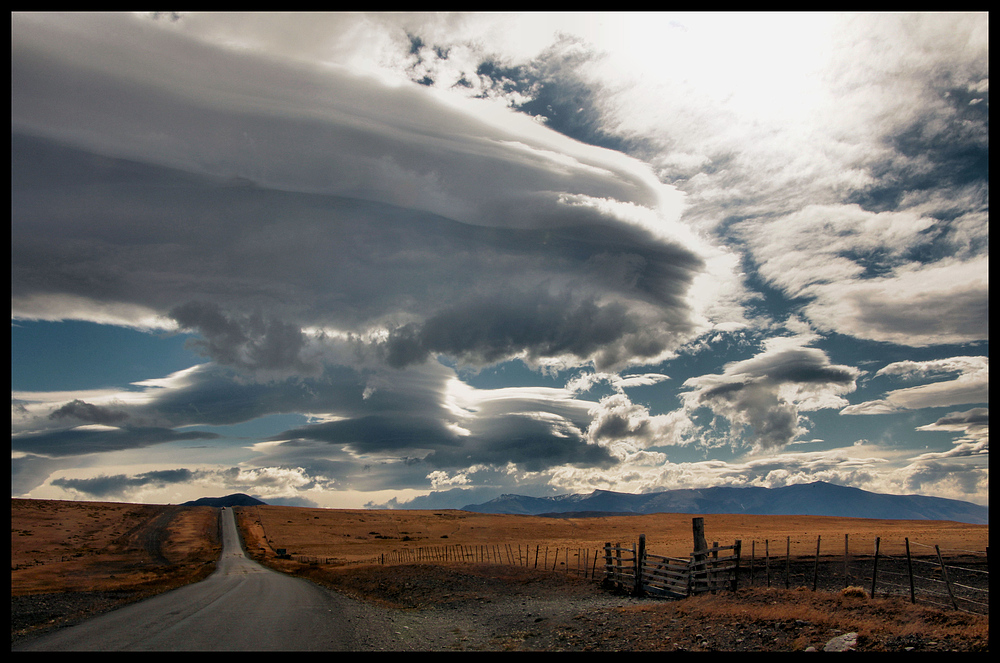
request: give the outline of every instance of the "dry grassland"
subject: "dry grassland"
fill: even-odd
[[[217,510],[209,507],[185,507],[115,503],[11,499],[11,596],[59,592],[134,591],[158,590],[197,580],[210,574],[221,550],[218,528]]]
[[[600,549],[604,542],[630,543],[645,533],[650,552],[686,558],[692,545],[692,515],[676,514],[559,519],[530,516],[488,515],[457,511],[354,511],[262,506],[237,508],[241,530],[251,555],[272,568],[308,579],[354,597],[393,608],[450,611],[458,616],[513,597],[533,613],[558,597],[580,601],[609,591],[600,584],[569,574],[502,564],[460,564],[435,562],[427,551],[447,546],[476,548],[549,550],[551,564],[556,549]],[[528,616],[521,627],[498,633],[490,642],[475,648],[511,651],[797,651],[822,648],[837,635],[856,634],[856,651],[988,651],[988,616],[911,604],[898,597],[871,599],[864,590],[857,593],[755,587],[674,601],[641,601],[628,608],[585,610],[565,621]],[[986,551],[989,526],[942,522],[803,517],[704,515],[707,538],[724,545],[741,538],[749,553],[749,542],[756,541],[757,555],[763,554],[763,541],[770,540],[772,554],[785,552],[785,539],[793,541],[792,555],[814,556],[817,536],[829,543],[829,555],[842,555],[845,533],[851,543],[851,554],[871,554],[874,537],[882,537],[882,551],[899,552],[904,538],[949,550]],[[402,549],[426,551],[420,562],[388,565],[367,564],[379,555]],[[286,548],[294,559],[277,559],[276,548]],[[327,563],[314,564],[298,555],[321,558]]]
[[[692,514],[663,514],[574,518],[481,514],[455,510],[419,511],[393,510],[343,510],[275,506],[237,507],[253,533],[252,538],[266,541],[269,555],[282,547],[290,554],[321,557],[345,563],[366,562],[393,551],[463,546],[467,548],[505,546],[548,549],[554,560],[555,550],[601,550],[606,542],[630,545],[645,533],[648,553],[686,558],[692,549]],[[785,554],[789,540],[792,556],[814,556],[819,535],[822,555],[843,555],[846,534],[851,554],[872,554],[875,537],[881,537],[881,550],[886,554],[901,554],[907,536],[917,553],[933,553],[933,548],[919,550],[916,544],[983,553],[988,545],[988,526],[942,521],[904,521],[806,516],[703,515],[707,541],[730,546],[736,538],[742,540],[744,555],[763,555],[766,541],[772,555]]]
[[[357,597],[395,607],[414,607],[469,598],[477,605],[511,595],[571,598],[601,592],[597,584],[566,575],[500,565],[364,565],[381,555],[395,551],[453,547],[549,550],[599,549],[607,542],[629,545],[644,533],[652,554],[687,557],[692,543],[691,514],[668,514],[561,519],[530,516],[490,515],[458,511],[366,511],[263,506],[235,508],[250,555],[284,572],[302,575]],[[220,551],[217,508],[12,499],[11,514],[12,639],[89,615],[208,576]],[[859,650],[988,650],[988,616],[936,610],[895,601],[852,600],[824,593],[750,589],[738,593],[637,606],[631,610],[583,614],[568,623],[539,623],[522,633],[510,633],[488,646],[496,648],[594,650],[665,649],[750,651],[800,649],[848,629],[859,633]],[[937,521],[895,521],[812,517],[709,515],[704,516],[707,540],[727,545],[741,538],[747,555],[752,540],[760,557],[766,539],[773,554],[784,554],[786,537],[792,542],[792,555],[812,556],[819,535],[827,555],[843,555],[844,535],[849,537],[852,554],[871,554],[874,537],[881,537],[883,552],[898,554],[904,538],[949,550],[985,551],[989,526]],[[316,565],[275,558],[278,547],[295,554],[328,558],[337,563]]]

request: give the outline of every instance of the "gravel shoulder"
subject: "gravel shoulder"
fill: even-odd
[[[776,588],[746,588],[735,594],[723,593],[673,600],[649,597],[634,597],[571,575],[503,566],[415,565],[328,568],[301,565],[296,573],[354,600],[358,607],[356,639],[358,650],[375,651],[794,651],[821,650],[833,640],[848,640],[855,651],[988,651],[988,616],[910,604],[898,598],[872,599],[831,592]]]
[[[820,650],[832,640],[847,637],[855,651],[988,651],[988,616],[912,605],[896,598],[870,600],[831,592],[776,588],[748,588],[735,594],[723,593],[676,600],[633,597],[570,575],[501,566],[414,565],[332,567],[300,565],[294,574],[307,578],[339,597],[344,612],[338,617],[351,635],[352,649],[358,651],[791,651]],[[19,598],[16,607],[12,598],[12,644],[16,641],[14,625],[34,602],[36,607],[47,604],[51,613],[71,614],[70,621],[81,618],[79,607],[102,612],[102,601],[109,605],[122,597],[100,597],[78,593]]]

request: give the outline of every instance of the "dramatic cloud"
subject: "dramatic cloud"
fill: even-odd
[[[12,495],[182,501],[207,493],[246,492],[287,504],[459,507],[511,491],[540,495],[599,488],[640,491],[700,485],[779,485],[819,479],[876,490],[910,490],[988,502],[988,14],[278,13],[12,14],[11,115]]]
[[[12,450],[35,455],[54,457],[79,455],[139,448],[170,442],[193,440],[215,439],[220,436],[215,433],[198,431],[188,432],[180,432],[164,428],[138,427],[106,429],[102,428],[93,429],[81,427],[72,429],[33,434],[25,434],[12,438]]]
[[[952,357],[942,359],[918,362],[912,361],[895,362],[878,370],[875,376],[896,376],[906,379],[918,379],[957,375],[953,379],[937,381],[910,387],[890,390],[883,399],[864,402],[844,408],[840,414],[881,414],[903,410],[988,402],[989,376],[988,357]]]
[[[115,425],[127,420],[129,415],[125,412],[99,406],[76,399],[56,410],[49,415],[49,419],[60,419],[73,418],[85,422],[108,425]]]
[[[706,407],[716,416],[727,420],[731,428],[730,438],[735,442],[739,440],[744,428],[750,428],[750,439],[756,447],[767,449],[785,446],[807,431],[802,425],[800,412],[829,408],[839,408],[845,405],[844,395],[853,392],[860,371],[853,367],[831,364],[824,351],[806,346],[816,339],[812,334],[774,338],[765,343],[765,350],[751,359],[728,364],[723,373],[690,378],[683,384],[691,390],[683,394],[686,409],[692,412]]]
[[[695,295],[694,282],[731,280],[717,259],[722,253],[677,223],[683,197],[635,159],[577,142],[482,100],[464,102],[351,74],[339,68],[319,69],[215,50],[123,17],[84,17],[76,21],[19,16],[13,66],[12,159],[15,176],[12,314],[19,318],[52,318],[52,300],[77,300],[75,315],[93,319],[107,309],[152,313],[206,336],[201,350],[221,363],[253,369],[309,369],[300,353],[305,327],[363,334],[389,330],[388,359],[399,367],[440,351],[475,364],[523,356],[528,359],[564,357],[611,367],[653,360],[678,348],[711,325]],[[101,60],[100,34],[118,28],[144,35],[145,49],[126,58]],[[71,80],[73,113],[60,104]],[[47,30],[60,36],[44,42],[27,38]],[[206,56],[218,62],[218,70],[195,66]]]
[[[190,481],[195,473],[185,469],[154,471],[131,477],[123,475],[103,476],[85,479],[54,479],[53,485],[61,486],[94,498],[116,497],[125,492],[150,486],[159,486]]]

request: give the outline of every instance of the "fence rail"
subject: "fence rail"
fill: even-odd
[[[603,550],[583,547],[553,547],[520,543],[402,547],[365,560],[353,560],[351,564],[460,563],[502,564],[570,573],[604,582],[630,592],[673,598],[723,590],[738,591],[739,587],[782,584],[788,589],[793,586],[836,591],[849,586],[863,587],[867,596],[897,596],[938,607],[988,614],[988,552],[953,549],[942,550],[939,546],[904,539],[902,543],[893,543],[891,555],[877,536],[871,553],[860,551],[860,544],[844,536],[843,550],[825,550],[831,545],[820,538],[750,541],[748,545],[738,540],[733,545],[705,544],[702,519],[694,518],[695,549],[687,559],[647,553],[643,534],[635,544],[606,543]],[[330,557],[291,554],[287,557],[309,564],[345,563]]]
[[[726,589],[736,591],[742,542],[736,541],[732,546],[720,546],[715,542],[711,548],[705,547],[695,550],[689,559],[667,557],[648,553],[645,548],[645,535],[640,535],[638,546],[624,547],[620,544],[605,543],[605,582],[638,595],[649,594],[672,597],[680,597]],[[731,551],[729,555],[720,557],[720,552]]]

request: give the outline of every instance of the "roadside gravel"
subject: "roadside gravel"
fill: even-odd
[[[373,651],[821,651],[832,642],[854,651],[988,651],[988,616],[914,606],[898,599],[852,599],[833,592],[756,588],[678,600],[639,598],[613,592],[599,583],[566,575],[498,567],[449,568],[429,565],[345,569],[339,572],[324,571],[317,581],[342,595],[358,597],[356,614],[351,618],[357,650]]]
[[[562,574],[507,567],[414,565],[335,568],[303,565],[295,572],[326,588],[336,600],[340,624],[353,651],[819,651],[832,641],[848,642],[854,651],[988,651],[988,616],[914,606],[897,599],[852,599],[830,592],[758,588],[678,600],[633,597],[604,588],[597,582]],[[122,597],[73,594],[12,598],[12,644],[16,643],[15,626],[39,620],[76,620],[88,610],[109,607]]]
[[[451,568],[433,565],[403,565],[392,567],[371,567],[319,570],[312,574],[301,568],[302,575],[353,601],[353,607],[348,612],[358,650],[370,651],[439,651],[458,650],[491,651],[517,649],[540,634],[586,615],[616,611],[641,604],[643,600],[601,589],[596,582],[563,575],[516,568],[494,566]]]
[[[369,604],[360,604],[354,633],[358,651],[497,651],[523,649],[554,649],[543,641],[555,639],[554,631],[583,616],[601,611],[614,610],[633,604],[637,600],[623,597],[561,598],[534,598],[521,596],[493,599],[406,610],[380,608]]]

